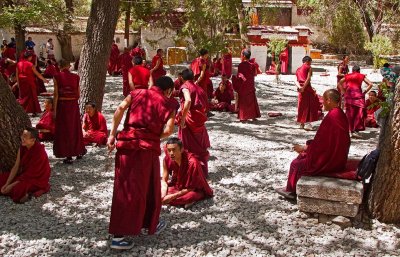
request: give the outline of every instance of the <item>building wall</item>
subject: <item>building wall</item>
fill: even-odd
[[[165,52],[169,46],[170,47],[175,46],[174,38],[177,34],[175,30],[168,29],[152,28],[142,28],[141,31],[141,43],[142,47],[146,50],[146,56],[148,60],[151,60],[152,58],[156,53],[157,49],[161,48]]]

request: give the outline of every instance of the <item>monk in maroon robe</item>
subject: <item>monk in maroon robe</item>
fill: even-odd
[[[148,89],[153,83],[150,72],[147,68],[142,65],[143,61],[141,57],[137,56],[135,57],[134,58],[134,66],[130,69],[128,74],[128,78],[130,89],[130,91],[137,89]]]
[[[344,95],[345,101],[346,116],[347,116],[349,124],[349,129],[351,133],[353,138],[362,138],[357,132],[365,130],[365,115],[366,117],[365,95],[373,86],[372,82],[367,79],[365,75],[360,73],[360,66],[353,66],[352,73],[348,74],[342,79],[338,82],[338,87]],[[363,93],[362,86],[363,81],[368,85],[367,89]],[[346,88],[342,87],[345,82],[346,84]]]
[[[369,93],[369,97],[366,101],[367,116],[366,119],[365,124],[366,122],[366,127],[371,127],[375,128],[379,127],[379,126],[375,118],[375,112],[379,110],[381,106],[380,105],[380,100],[377,96],[377,95],[376,91],[370,91]]]
[[[161,196],[160,169],[159,157],[161,153],[160,144],[160,139],[167,137],[172,134],[174,130],[175,104],[170,97],[173,89],[173,82],[171,78],[164,76],[157,80],[156,85],[147,90],[141,89],[133,90],[118,107],[114,115],[111,129],[107,144],[110,152],[116,147],[117,151],[115,158],[115,177],[109,231],[114,237],[111,244],[111,248],[120,249],[130,249],[134,244],[124,236],[140,235],[142,228],[148,228],[148,234],[159,233],[166,225],[164,221],[159,221],[161,206]],[[116,144],[115,138],[119,124],[126,110],[128,110],[122,131],[118,134]]]
[[[132,59],[129,52],[131,50],[128,48],[124,48],[124,52],[119,56],[119,64],[122,75],[123,81],[123,94],[125,97],[130,94],[128,93],[131,91],[129,85],[129,79],[128,77],[129,71],[132,67],[133,66]]]
[[[35,75],[43,81],[43,82],[48,83],[48,80],[43,77],[38,71],[37,73],[36,67],[31,63],[32,57],[32,53],[26,52],[24,56],[25,58],[17,64],[17,78],[19,89],[19,97],[18,101],[27,113],[32,113],[35,117],[36,113],[41,113],[41,111],[37,95],[37,92],[35,80]]]
[[[232,85],[230,81],[228,80],[226,75],[222,75],[222,80],[219,85],[219,87],[215,90],[214,95],[214,97],[212,101],[211,110],[220,111],[227,111],[232,112],[234,111],[234,107],[231,103],[231,102],[234,98],[233,86]]]
[[[312,70],[311,65],[312,60],[309,56],[305,56],[302,61],[303,61],[303,65],[297,69],[296,74],[297,79],[296,83],[298,94],[298,111],[297,122],[300,123],[300,128],[305,129],[305,123],[313,122],[319,120],[319,115],[320,105],[318,96],[316,93],[314,88],[312,88],[311,83]]]
[[[343,178],[341,175],[345,172],[350,144],[350,139],[348,131],[348,122],[345,114],[339,106],[340,94],[336,89],[330,89],[325,92],[323,96],[325,110],[329,112],[323,120],[313,140],[307,141],[307,145],[294,145],[293,149],[300,154],[291,164],[286,188],[276,188],[277,193],[294,200],[297,182],[302,176],[316,176],[339,177]]]
[[[222,63],[222,75],[226,75],[228,79],[232,76],[232,50],[229,48],[227,48],[227,52],[223,54],[221,61]]]
[[[53,78],[56,73],[60,72],[60,71],[56,65],[55,66],[53,59],[52,61],[51,59],[47,61],[47,65],[45,70],[43,74],[44,77],[47,78]]]
[[[115,75],[116,72],[118,72],[118,59],[120,54],[118,46],[115,42],[114,39],[111,47],[111,51],[108,64],[108,68],[107,68],[109,75]]]
[[[168,186],[167,192],[162,192],[162,203],[174,206],[183,206],[186,208],[199,201],[213,196],[213,191],[208,184],[199,161],[197,159],[193,154],[188,152],[183,148],[182,141],[177,138],[171,138],[167,141],[165,150],[166,154],[163,163],[163,170],[162,183],[166,183]],[[169,180],[170,173],[173,177]]]
[[[163,66],[163,51],[162,49],[158,49],[157,52],[157,54],[153,57],[150,71],[153,81],[155,81],[162,76],[166,76],[166,72]]]
[[[16,49],[15,47],[11,47],[10,45],[11,44],[7,45],[2,55],[4,58],[8,58],[12,60],[16,61]]]
[[[181,87],[184,83],[182,76],[182,72],[180,72],[178,73],[178,77],[174,82],[174,90],[172,94],[173,97],[179,97],[180,87],[181,89]]]
[[[32,128],[28,128],[23,131],[21,138],[21,145],[18,151],[16,161],[10,172],[0,173],[0,195],[9,196],[15,203],[23,203],[29,200],[31,196],[39,197],[50,190],[49,180],[51,171],[47,154],[43,145],[38,140],[38,133],[36,129]]]
[[[130,53],[131,57],[133,58],[137,56],[142,58],[142,60],[146,60],[146,54],[145,50],[140,47],[138,42],[135,42]]]
[[[207,117],[208,100],[206,94],[202,88],[193,83],[194,76],[192,71],[188,69],[182,70],[182,77],[185,83],[181,86],[181,90],[179,96],[181,104],[181,110],[177,117],[177,122],[179,125],[178,136],[182,141],[187,151],[194,154],[201,163],[205,177],[208,177],[208,165],[209,153],[207,149],[210,147],[210,143],[209,138],[205,124]]]
[[[280,66],[281,70],[280,69],[280,74],[287,74],[288,72],[289,53],[289,52],[287,47],[280,53],[279,58],[279,60],[281,64]]]
[[[58,158],[65,158],[63,162],[66,164],[73,164],[72,157],[75,156],[79,159],[86,153],[83,138],[82,128],[79,109],[78,100],[80,96],[79,81],[79,76],[69,71],[70,63],[64,60],[60,60],[60,73],[57,73],[54,77],[54,112],[56,124],[55,138],[54,140],[53,149],[54,155]]]
[[[38,137],[40,141],[52,141],[54,140],[55,128],[55,123],[53,109],[53,99],[51,98],[47,98],[44,102],[44,107],[45,111],[42,115],[39,121],[36,126],[36,129],[38,129],[39,133]]]
[[[253,64],[249,62],[251,55],[250,50],[245,50],[242,57],[243,61],[239,64],[237,76],[232,76],[233,87],[238,95],[237,103],[238,109],[238,117],[240,121],[246,121],[250,119],[255,120],[261,116],[260,111],[257,100],[255,84],[256,68]]]
[[[208,50],[202,48],[199,52],[200,56],[193,60],[191,64],[191,70],[193,71],[194,75],[195,84],[202,88],[206,94],[207,96],[208,94],[208,86],[211,81],[210,78],[210,67],[208,59],[209,55]]]
[[[107,134],[108,134],[106,121],[103,115],[98,111],[97,111],[95,103],[91,102],[85,103],[85,113],[83,117],[83,137],[85,146],[93,143],[98,146],[106,145],[107,139]]]

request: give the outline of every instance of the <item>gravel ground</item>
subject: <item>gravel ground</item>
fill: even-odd
[[[311,139],[315,133],[300,130],[295,122],[297,101],[297,94],[292,83],[294,76],[283,76],[280,84],[275,83],[273,76],[258,75],[257,93],[262,115],[258,122],[253,124],[240,124],[234,114],[217,113],[207,124],[211,141],[210,183],[215,192],[215,197],[197,204],[188,210],[163,206],[161,215],[168,223],[168,227],[158,236],[142,236],[135,238],[135,246],[132,250],[121,252],[110,249],[108,230],[113,184],[113,158],[108,158],[106,148],[88,147],[88,154],[82,159],[69,166],[64,165],[52,154],[52,144],[45,143],[52,167],[51,190],[48,194],[22,205],[16,204],[6,197],[0,197],[0,216],[2,220],[0,228],[0,256],[400,256],[400,230],[397,226],[383,224],[373,220],[368,229],[348,228],[343,230],[335,224],[322,224],[316,219],[299,212],[295,203],[286,201],[274,193],[273,187],[284,185],[291,160],[297,156],[290,148],[292,143],[304,143],[306,139]],[[121,78],[107,77],[106,91],[103,111],[110,127],[112,115],[121,98]],[[369,140],[354,140],[350,149],[350,157],[360,158],[367,152],[374,149],[378,134],[378,129],[367,129],[362,135]],[[335,67],[324,66],[331,76],[324,77],[315,72],[312,83],[319,93],[323,93],[325,89],[335,87],[336,80]],[[382,78],[371,70],[363,70],[373,82],[378,82]],[[283,113],[283,117],[271,118],[267,116],[267,111],[279,111]]]

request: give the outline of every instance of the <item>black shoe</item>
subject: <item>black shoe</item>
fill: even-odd
[[[62,161],[64,162],[62,163],[67,164],[73,164],[73,162],[72,157],[68,157]]]
[[[86,147],[84,151],[84,152],[76,157],[77,160],[79,160],[83,158],[83,157],[87,152]]]

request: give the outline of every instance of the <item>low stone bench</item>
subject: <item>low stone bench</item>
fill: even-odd
[[[355,217],[358,212],[359,206],[362,202],[363,194],[363,187],[362,183],[358,181],[324,177],[312,177],[304,176],[298,181],[296,189],[297,197],[297,202],[299,210],[303,212],[351,217]]]

